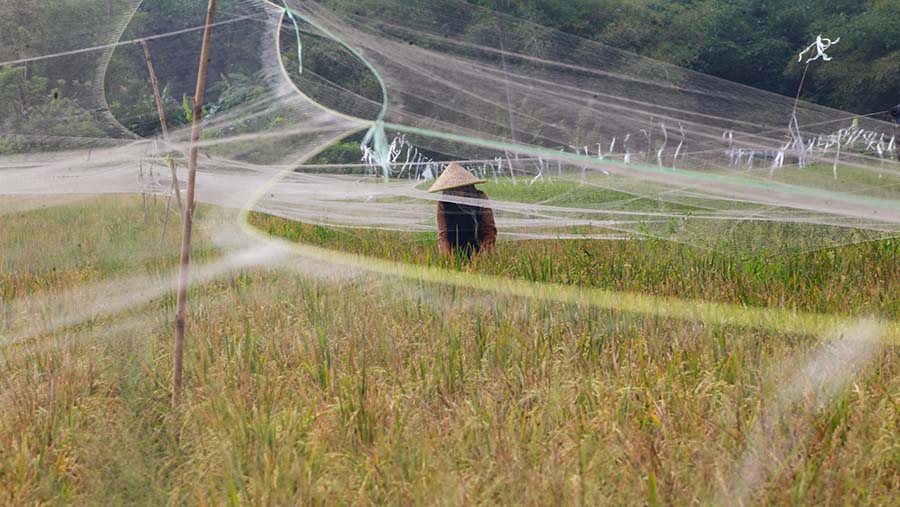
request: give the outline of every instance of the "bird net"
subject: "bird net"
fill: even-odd
[[[566,327],[569,319],[596,322],[598,333],[618,333],[616,326],[635,316],[647,325],[634,331],[654,339],[673,336],[676,348],[693,341],[697,330],[671,331],[672,319],[785,333],[823,335],[846,321],[842,316],[800,312],[785,296],[725,302],[690,300],[663,281],[642,294],[544,282],[552,277],[532,281],[377,260],[311,248],[297,248],[303,261],[287,264],[281,243],[246,229],[248,211],[346,230],[381,229],[401,233],[434,232],[436,195],[425,192],[450,162],[458,162],[485,181],[502,241],[553,240],[663,240],[731,254],[807,251],[896,236],[900,230],[900,165],[897,161],[897,128],[887,111],[858,115],[751,88],[630,53],[458,0],[219,0],[212,33],[195,198],[208,206],[196,217],[221,254],[196,253],[192,283],[206,284],[243,269],[264,265],[300,270],[304,276],[345,276],[365,271],[423,283],[398,284],[357,304],[381,298],[449,308],[446,314],[482,306],[518,304],[520,296],[572,306],[548,319]],[[0,0],[0,237],[11,213],[92,196],[121,194],[153,196],[175,207],[185,186],[206,2],[177,0]],[[111,282],[61,272],[69,260],[48,254],[28,263],[38,231],[20,229],[7,251],[0,251],[0,268],[45,269],[62,285],[56,293],[27,293],[26,273],[0,288],[14,297],[0,303],[0,362],[5,363],[16,345],[106,316],[137,310],[111,337],[146,329],[153,314],[172,322],[170,301],[141,314],[141,305],[164,299],[172,290],[173,274],[139,256],[171,252],[142,245],[94,245],[110,268]],[[831,397],[872,359],[883,330],[865,322],[843,334],[852,340],[817,352],[776,397],[774,414],[749,432],[746,456],[725,491],[741,503],[771,463],[795,452],[794,437],[774,442],[767,420],[779,421],[793,404],[811,405],[805,387]],[[800,56],[800,65],[833,65],[843,41],[820,39]],[[193,308],[204,318],[232,311],[236,305],[214,291]],[[556,310],[515,307],[502,315],[510,328]],[[296,306],[277,306],[279,279],[259,292],[273,312],[297,313]],[[284,319],[267,312],[266,332],[287,335]],[[325,317],[308,331],[325,340],[324,328],[345,317]],[[116,227],[115,206],[97,207],[97,217]],[[40,247],[81,254],[57,241]],[[392,314],[398,307],[376,306],[364,312]],[[671,373],[680,360],[658,353]],[[538,327],[512,333],[525,343]],[[361,306],[346,307],[347,320],[354,320]],[[139,257],[132,264],[115,263],[125,254]],[[297,298],[317,299],[319,293],[305,290]],[[589,257],[584,271],[594,269],[600,260]],[[590,314],[583,307],[605,308],[609,313]],[[493,292],[498,298],[459,297]],[[360,335],[380,328],[352,327]],[[448,292],[429,300],[429,290]],[[765,358],[772,350],[759,342]],[[484,318],[502,320],[498,311]]]
[[[859,116],[755,89],[662,63],[462,2],[373,1],[369,2],[226,0],[220,1],[210,51],[210,83],[204,113],[197,200],[229,208],[253,209],[291,219],[335,226],[421,231],[433,228],[434,197],[423,191],[449,161],[460,161],[499,192],[491,201],[505,238],[658,238],[718,249],[784,248],[813,249],[894,235],[900,226],[900,168],[895,160],[895,126],[879,115]],[[205,4],[127,0],[38,1],[47,29],[4,31],[0,60],[0,90],[8,100],[0,108],[0,193],[7,195],[146,193],[170,195],[187,147]],[[170,131],[163,136],[147,62],[154,66]],[[0,12],[9,25],[37,9],[4,0]],[[344,146],[341,163],[320,154]],[[821,46],[811,48],[803,58],[826,57]]]

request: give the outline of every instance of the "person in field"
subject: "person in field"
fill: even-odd
[[[469,259],[474,254],[489,251],[495,243],[497,236],[497,231],[492,211],[486,194],[474,186],[486,182],[477,178],[457,163],[451,163],[427,192],[431,193],[442,192],[444,197],[438,202],[437,211],[438,245],[440,253],[459,255]]]

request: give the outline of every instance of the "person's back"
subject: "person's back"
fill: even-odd
[[[439,230],[439,236],[445,236],[451,250],[462,250],[478,252],[482,247],[478,238],[479,228],[478,209],[472,206],[444,200],[439,203],[438,213],[443,216],[443,235]]]

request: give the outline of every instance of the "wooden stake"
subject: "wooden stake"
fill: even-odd
[[[143,49],[155,97],[160,122],[164,139],[167,144],[169,141],[169,133],[163,104],[156,73],[152,61],[148,43],[143,38],[140,42]],[[177,204],[180,211],[184,214],[184,208],[182,203],[180,190],[177,177],[174,159],[167,157],[167,161],[171,174],[173,182],[172,187],[172,191],[175,195]]]
[[[167,198],[164,216],[163,227],[159,246],[161,250],[164,245],[171,208],[171,193]],[[183,218],[183,209],[181,215]]]
[[[142,193],[141,191],[143,206],[143,222],[146,226],[148,222],[147,197],[144,188],[144,180],[143,161],[141,161],[139,167],[139,180],[141,187]]]
[[[202,109],[209,58],[209,47],[216,8],[216,0],[208,0],[208,11],[204,30],[193,111],[190,152],[188,162],[188,186],[184,211],[182,244],[177,293],[176,330],[173,357],[174,372],[173,381],[173,405],[180,403],[182,388],[183,349],[189,264],[191,249],[192,219],[195,206],[195,188],[199,141],[202,128]]]

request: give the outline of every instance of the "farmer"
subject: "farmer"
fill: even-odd
[[[487,206],[488,200],[486,193],[475,188],[475,185],[486,182],[477,178],[457,163],[451,163],[428,191],[432,193],[441,192],[448,198],[438,201],[437,211],[438,245],[441,254],[457,254],[469,258],[474,254],[490,250],[496,241],[497,233],[492,210]],[[473,200],[483,200],[485,204],[470,202]]]

